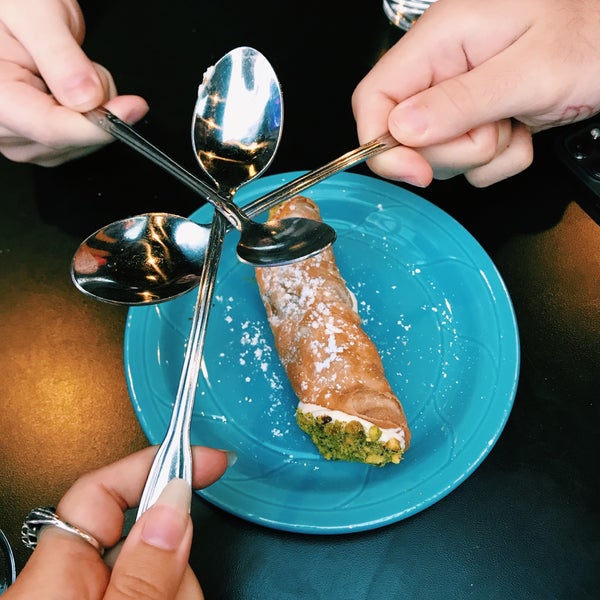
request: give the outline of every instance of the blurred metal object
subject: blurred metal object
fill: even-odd
[[[4,592],[16,579],[16,568],[14,554],[11,546],[4,532],[0,528],[0,594]]]
[[[436,0],[383,0],[383,9],[385,14],[391,23],[404,31],[408,31],[416,21]]]

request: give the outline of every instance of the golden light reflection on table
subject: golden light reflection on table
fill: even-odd
[[[54,504],[80,474],[117,459],[148,444],[131,407],[123,370],[123,336],[126,308],[102,303],[86,297],[76,290],[69,277],[70,261],[79,241],[54,228],[32,219],[33,210],[27,210],[30,199],[26,195],[12,199],[22,207],[23,222],[0,225],[3,252],[0,259],[0,363],[2,370],[0,425],[0,460],[3,478],[0,482],[0,508],[1,524],[15,549],[18,566],[23,564],[29,553],[21,544],[18,537],[22,519],[33,506]],[[31,232],[31,238],[24,236],[23,231]],[[14,515],[7,522],[6,514]]]
[[[552,377],[531,382],[540,388],[540,393],[553,395],[562,394],[567,398],[574,394],[581,395],[583,391],[589,393],[591,398],[597,396],[597,370],[600,363],[600,227],[574,202],[569,204],[560,222],[554,227],[544,232],[516,237],[506,244],[494,258],[509,288],[516,310],[524,354],[523,358],[531,368],[527,371],[533,379],[538,370],[552,373]],[[575,372],[572,367],[574,356],[580,366]]]

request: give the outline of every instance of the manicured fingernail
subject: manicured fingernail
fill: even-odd
[[[189,484],[181,479],[173,479],[167,484],[154,505],[145,512],[145,519],[141,536],[144,541],[150,545],[166,550],[175,550],[182,541],[188,526],[191,498],[191,489]]]
[[[237,461],[238,460],[238,456],[236,452],[234,451],[226,450],[223,452],[225,452],[227,459],[227,466],[230,467],[234,465]]]

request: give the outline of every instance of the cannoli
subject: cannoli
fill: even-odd
[[[285,266],[256,268],[256,277],[260,293],[274,337],[275,347],[299,402],[296,409],[296,420],[299,427],[308,434],[319,451],[327,459],[359,462],[381,466],[390,463],[399,464],[410,443],[410,432],[402,406],[387,380],[381,358],[375,345],[363,329],[354,296],[348,288],[338,269],[332,246],[317,255]],[[297,196],[271,210],[269,218],[302,217],[321,220],[318,206],[309,198]]]

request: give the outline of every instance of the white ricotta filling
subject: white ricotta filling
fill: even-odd
[[[318,405],[299,402],[297,409],[304,413],[309,414],[316,418],[325,415],[329,416],[333,420],[344,422],[357,421],[362,425],[365,432],[368,437],[368,432],[374,424],[365,419],[337,410],[333,410]],[[399,441],[401,449],[405,449],[404,431],[400,428],[379,428],[382,433],[380,438],[377,441],[384,444],[391,439],[395,439]]]

